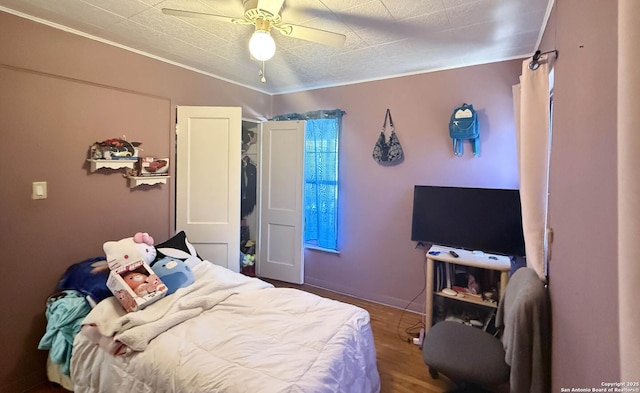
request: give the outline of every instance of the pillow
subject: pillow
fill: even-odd
[[[165,257],[169,257],[182,260],[191,269],[203,260],[197,253],[194,246],[189,242],[184,231],[180,231],[176,235],[164,242],[156,245],[157,257],[155,262]]]
[[[106,267],[106,262],[104,257],[94,257],[75,264],[68,267],[57,285],[57,289],[62,290],[76,290],[89,297],[96,303],[112,295],[106,284],[109,273],[109,271]],[[100,264],[103,268],[99,268]]]

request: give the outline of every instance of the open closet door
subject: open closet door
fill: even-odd
[[[303,230],[303,197],[305,121],[278,121],[262,123],[260,139],[261,140],[259,203],[260,230],[258,236],[258,253],[257,274],[262,277],[298,284],[304,283]]]
[[[240,179],[241,157],[241,107],[203,107],[177,106],[176,215],[176,231],[183,230],[202,258],[236,272],[240,269],[239,257],[240,227]]]

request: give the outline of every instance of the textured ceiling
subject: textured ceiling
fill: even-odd
[[[386,78],[531,56],[537,49],[553,0],[286,0],[281,15],[284,22],[346,34],[344,47],[335,48],[273,33],[277,48],[275,57],[265,63],[266,82],[261,82],[259,74],[261,63],[249,58],[248,41],[254,29],[250,26],[217,21],[169,16],[161,13],[163,7],[241,17],[244,12],[242,0],[0,0],[0,10],[26,17],[99,40],[115,44],[270,94],[277,94]]]

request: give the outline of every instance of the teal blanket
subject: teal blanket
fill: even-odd
[[[84,318],[89,312],[91,308],[84,295],[78,291],[74,290],[64,290],[47,300],[46,316],[47,320],[46,332],[39,342],[38,349],[49,350],[49,355],[52,361],[60,366],[61,371],[66,375],[70,375],[70,362],[72,349],[74,338],[81,328],[81,323]]]

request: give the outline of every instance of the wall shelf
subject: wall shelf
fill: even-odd
[[[170,176],[129,176],[129,187],[133,188],[144,185],[166,184],[167,180]]]
[[[96,160],[92,159],[86,159],[90,164],[90,169],[92,173],[99,169],[105,168],[115,170],[124,168],[128,168],[133,169],[134,165],[137,161],[137,158],[132,160],[128,159],[120,159],[110,160],[100,159]]]

